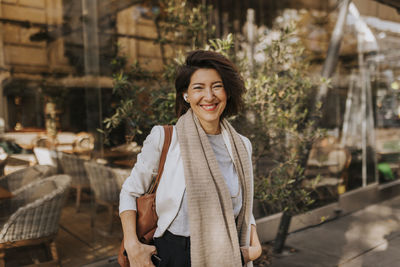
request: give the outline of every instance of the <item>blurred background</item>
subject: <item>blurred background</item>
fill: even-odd
[[[119,190],[134,164],[144,139],[154,125],[174,123],[174,73],[187,52],[194,49],[211,49],[222,53],[235,62],[242,74],[247,87],[244,111],[230,119],[239,132],[249,137],[253,145],[253,161],[255,173],[255,215],[261,240],[265,243],[264,257],[257,266],[269,266],[272,247],[279,238],[275,236],[283,213],[293,219],[283,239],[283,245],[287,234],[362,209],[368,205],[394,197],[399,191],[400,161],[400,4],[394,0],[329,0],[325,1],[297,0],[266,1],[214,0],[191,1],[177,0],[1,0],[0,5],[0,176],[1,216],[0,249],[6,251],[2,259],[7,267],[44,262],[66,266],[116,266],[116,256],[122,236],[117,211]],[[64,199],[54,211],[54,231],[43,233],[40,226],[35,230],[29,229],[20,222],[10,220],[19,217],[26,221],[30,213],[14,215],[34,202],[49,194],[51,199],[63,186],[43,187],[43,194],[32,196],[39,181],[64,174],[70,176],[71,180],[60,199]],[[312,218],[296,219],[317,209],[319,213]],[[10,225],[15,225],[14,233],[7,237]],[[39,203],[35,214],[45,213]],[[17,179],[21,185],[13,187],[12,179]],[[42,165],[51,166],[49,170],[40,169]]]

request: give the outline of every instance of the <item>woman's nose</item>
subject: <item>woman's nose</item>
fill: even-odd
[[[214,97],[214,93],[212,89],[213,88],[208,87],[208,89],[207,87],[205,91],[205,95],[204,97],[208,100],[212,100]]]

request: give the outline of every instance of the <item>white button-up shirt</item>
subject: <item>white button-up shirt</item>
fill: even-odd
[[[180,210],[185,190],[185,182],[183,166],[180,150],[175,127],[174,128],[171,143],[164,166],[164,169],[156,195],[156,210],[158,217],[158,227],[153,237],[160,237],[168,229]],[[164,131],[162,126],[155,126],[144,142],[141,153],[137,156],[137,161],[130,175],[123,184],[120,196],[120,205],[119,209],[120,213],[126,210],[136,210],[136,198],[144,194],[150,186],[153,179],[157,173],[158,166],[164,140]],[[222,128],[222,136],[229,153],[232,159],[231,146],[228,133]],[[245,137],[241,136],[249,154],[249,159],[251,163],[251,142]],[[183,228],[181,232],[174,227],[173,234],[186,235],[187,230]],[[255,224],[253,216],[250,223]],[[252,169],[251,171],[251,179],[253,179]]]

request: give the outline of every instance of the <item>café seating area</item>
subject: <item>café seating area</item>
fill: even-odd
[[[103,158],[93,153],[93,139],[84,133],[80,133],[74,138],[69,149],[65,149],[65,143],[55,146],[42,136],[32,139],[33,146],[23,148],[25,152],[21,154],[9,154],[3,166],[5,175],[0,176],[0,267],[5,266],[82,266],[101,258],[115,256],[122,237],[119,221],[118,213],[119,191],[124,181],[129,175],[134,159],[132,151],[127,152],[119,151],[106,151]],[[112,163],[115,159],[130,165],[118,165]]]
[[[56,245],[54,240],[58,230],[60,214],[66,198],[71,179],[68,175],[55,175],[39,180],[30,183],[14,191],[12,197],[1,202],[0,209],[1,218],[0,225],[0,267],[6,266],[5,258],[7,249],[18,247],[25,247],[33,245],[44,244],[51,255],[51,259],[45,263],[57,265],[59,261]]]

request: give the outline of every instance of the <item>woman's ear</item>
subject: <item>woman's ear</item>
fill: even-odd
[[[188,98],[188,94],[187,93],[183,93],[183,97],[185,101],[185,102],[189,103]]]

